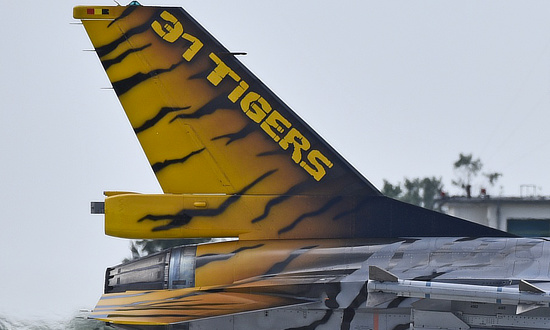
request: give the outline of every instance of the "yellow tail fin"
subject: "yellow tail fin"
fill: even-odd
[[[423,228],[430,228],[429,236],[448,232],[459,235],[434,216],[399,205],[393,210],[393,201],[387,199],[260,81],[231,53],[181,8],[130,6],[82,6],[74,8],[74,17],[81,19],[135,132],[166,195],[155,196],[126,194],[107,197],[105,206],[107,234],[136,238],[238,236],[242,238],[324,238],[377,237],[401,235],[413,236],[423,232]],[[345,109],[335,115],[345,115]],[[381,221],[392,225],[381,226]]]
[[[234,194],[265,173],[275,170],[273,174],[255,186],[249,193],[260,194],[282,194],[301,183],[300,193],[320,195],[330,193],[348,194],[367,193],[377,195],[378,191],[360,175],[247,69],[225,48],[180,8],[161,8],[136,6],[118,7],[76,7],[74,13],[76,18],[82,19],[84,25],[157,177],[165,193],[219,193]]]

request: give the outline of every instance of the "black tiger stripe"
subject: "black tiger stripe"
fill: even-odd
[[[326,311],[324,316],[319,320],[315,321],[309,325],[303,326],[302,327],[288,328],[285,330],[314,330],[319,326],[327,323],[332,315],[334,313],[332,309],[330,309]]]
[[[278,170],[274,169],[265,173],[246,186],[236,194],[229,197],[216,209],[197,210],[193,209],[189,210],[185,208],[176,214],[154,215],[149,214],[139,219],[138,222],[149,220],[153,221],[170,220],[170,223],[162,226],[155,227],[151,230],[154,232],[168,230],[184,226],[191,222],[192,218],[196,216],[213,217],[221,214],[232,204],[238,201],[243,194],[260,182]]]
[[[258,157],[270,156],[277,155],[282,155],[286,154],[286,151],[281,149],[277,149],[277,150],[263,152],[256,155]]]
[[[152,44],[151,45],[150,43],[138,48],[134,48],[127,50],[118,56],[112,59],[108,60],[102,60],[101,62],[105,70],[107,70],[113,65],[117,64],[121,62],[129,55],[133,53],[141,51],[151,46]]]
[[[212,114],[217,110],[226,109],[231,109],[233,105],[228,98],[224,95],[219,95],[194,112],[189,114],[180,114],[171,119],[170,122],[171,123],[178,119],[198,119],[204,116]]]
[[[124,18],[130,15],[133,11],[139,7],[140,6],[128,6],[122,13],[121,15],[112,21],[108,24],[108,27],[111,27],[111,25]]]
[[[342,322],[340,330],[350,330],[351,326],[351,323],[353,320],[357,309],[365,303],[367,299],[367,284],[366,282],[361,288],[358,294],[348,307],[344,310]]]
[[[251,220],[251,223],[255,223],[265,219],[269,214],[272,208],[288,199],[302,190],[304,185],[308,181],[304,181],[293,186],[291,188],[281,195],[269,200],[264,209],[263,214]]]
[[[184,107],[162,107],[156,115],[152,118],[147,120],[140,126],[136,128],[134,128],[134,133],[138,134],[152,127],[158,123],[163,118],[169,114],[173,112],[181,111],[182,110],[186,110],[190,108],[191,107],[188,106]]]
[[[253,123],[248,123],[240,130],[238,132],[226,134],[218,136],[215,137],[211,139],[212,141],[220,139],[227,138],[228,140],[225,145],[227,146],[228,145],[238,140],[243,139],[254,131],[256,127]]]
[[[266,244],[261,243],[253,246],[246,247],[242,247],[231,252],[227,254],[207,254],[199,256],[196,259],[196,266],[194,267],[198,268],[206,265],[212,262],[219,261],[227,260],[231,258],[240,252],[248,250],[260,248]]]
[[[346,216],[356,213],[363,208],[365,204],[370,198],[370,196],[359,201],[356,206],[351,209],[344,211],[334,216],[333,219],[334,220],[336,221]]]
[[[412,280],[421,281],[431,281],[436,278],[442,275],[446,274],[446,272],[434,272],[429,275],[418,276],[412,279]]]
[[[318,210],[303,214],[300,216],[289,225],[283,228],[278,231],[278,235],[289,231],[295,228],[300,222],[309,217],[313,217],[321,214],[325,212],[343,199],[342,196],[336,196],[330,200]]]
[[[338,309],[340,306],[336,299],[338,295],[341,291],[341,283],[339,282],[334,282],[336,283],[331,283],[326,285],[325,290],[327,297],[325,301],[325,306],[331,309]]]
[[[315,246],[317,245],[313,246],[307,246],[294,251],[284,260],[273,265],[269,270],[264,273],[264,275],[275,275],[281,273],[293,260],[301,255],[306,252],[318,246]]]
[[[212,66],[212,68],[208,68],[208,69],[201,72],[199,72],[190,76],[189,78],[190,80],[199,79],[207,79],[208,75],[212,72],[213,68]]]
[[[127,92],[139,84],[149,79],[161,74],[172,71],[182,64],[187,62],[184,60],[176,63],[165,69],[156,69],[146,73],[140,72],[130,77],[111,83],[116,93],[119,97]]]
[[[127,41],[131,37],[145,32],[149,30],[151,24],[156,18],[156,17],[160,15],[160,11],[157,11],[157,14],[150,19],[145,22],[141,25],[130,29],[117,39],[105,45],[97,47],[96,50],[97,53],[100,58],[105,56],[109,54],[117,48],[121,44]]]
[[[166,160],[162,162],[158,162],[152,165],[152,168],[155,173],[159,172],[165,168],[171,165],[178,164],[182,164],[193,156],[198,154],[205,150],[205,148],[204,148],[194,151],[187,155],[181,158],[175,159]]]
[[[127,307],[118,307],[112,310],[113,311],[139,311],[164,310],[169,310],[180,309],[185,308],[185,310],[201,310],[205,307],[222,306],[227,306],[236,305],[239,303],[231,302],[222,303],[224,302],[216,303],[202,303],[198,304],[194,301],[175,301],[171,303],[153,303],[147,302],[147,305],[143,307],[134,307],[137,305],[134,304]],[[105,310],[104,312],[108,312],[111,310]]]
[[[192,318],[196,317],[196,315],[186,314],[134,314],[132,313],[128,314],[120,313],[116,313],[118,314],[97,315],[96,318],[102,318],[106,319],[107,318],[111,319],[122,318],[130,317],[135,318],[155,318],[176,317],[180,318],[185,317]]]
[[[388,305],[387,308],[395,308],[399,307],[399,305],[408,297],[397,297],[391,301]]]

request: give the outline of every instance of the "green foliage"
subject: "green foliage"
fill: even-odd
[[[488,180],[490,185],[493,186],[496,182],[502,175],[502,173],[496,172],[492,173],[483,173],[483,174]]]
[[[382,189],[382,193],[387,196],[393,198],[398,199],[400,195],[401,197],[402,191],[401,187],[399,183],[396,185],[392,185],[391,183],[384,179],[384,185]]]
[[[466,190],[471,189],[467,186],[471,187],[472,179],[477,176],[477,175],[483,166],[479,158],[474,159],[472,154],[467,154],[467,155],[460,153],[459,158],[453,165],[456,175],[457,173],[458,178],[452,181],[452,184],[458,187]]]
[[[431,209],[437,208],[436,201],[443,191],[442,178],[429,177],[423,178],[412,178],[414,179],[405,178],[403,184],[399,183],[395,185],[385,180],[382,190],[382,193],[387,196],[393,198],[412,204]],[[452,180],[452,184],[464,190],[467,196],[471,197],[471,189],[473,180],[478,176],[484,165],[479,158],[474,158],[472,154],[466,154],[460,153],[458,160],[453,163],[453,167],[457,176],[456,180]],[[483,177],[487,179],[489,185],[493,186],[503,174],[497,172],[483,173]]]
[[[430,209],[434,209],[435,199],[440,195],[443,188],[442,178],[426,177],[424,178],[418,178],[410,179],[406,178],[403,184],[399,183],[394,185],[385,180],[382,192],[386,196],[393,198],[415,205],[421,206]]]
[[[452,181],[452,184],[464,190],[467,197],[471,197],[471,191],[473,180],[477,178],[480,172],[483,167],[483,164],[479,158],[474,159],[472,154],[464,154],[460,153],[458,160],[453,164],[457,179]],[[483,177],[487,179],[489,185],[494,186],[495,184],[502,175],[502,173],[496,172],[490,173],[483,173]],[[482,184],[482,188],[485,188]]]

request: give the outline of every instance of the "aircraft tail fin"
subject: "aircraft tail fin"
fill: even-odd
[[[173,290],[126,291],[122,293],[104,294],[92,312],[91,317],[102,321],[123,324],[145,325],[149,326],[156,325],[166,325],[193,321],[208,318],[238,314],[262,310],[309,304],[318,301],[288,295],[257,292],[250,290],[248,292],[234,291],[230,289],[208,288],[186,288]],[[141,315],[142,310],[147,310],[147,315]]]
[[[237,236],[250,239],[271,238],[335,238],[417,236],[483,234],[502,236],[501,232],[449,217],[418,210],[386,198],[239,61],[182,8],[132,6],[80,6],[74,8],[74,17],[81,20],[165,194],[161,195],[115,194],[107,197],[105,205],[106,231],[110,235],[133,238],[210,237]],[[345,115],[346,109],[339,109],[338,115]]]
[[[285,194],[292,188],[303,194],[360,194],[379,195],[378,191],[236,58],[186,12],[181,8],[169,8],[134,6],[96,7],[85,6],[74,8],[74,17],[81,19],[136,134],[165,193],[215,193],[236,194],[262,174],[274,172],[247,193],[262,194]]]

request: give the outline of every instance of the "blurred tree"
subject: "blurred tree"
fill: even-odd
[[[434,209],[438,208],[435,202],[437,198],[441,196],[443,192],[443,187],[442,178],[429,177],[423,178],[412,178],[414,179],[405,178],[403,184],[399,183],[395,185],[385,180],[382,190],[382,193],[387,196],[393,198],[412,204],[424,207],[430,209]],[[460,153],[457,161],[453,163],[453,167],[457,176],[456,180],[452,180],[452,184],[465,191],[467,197],[471,197],[471,189],[473,182],[478,176],[483,166],[482,161],[478,158],[474,158],[472,154],[466,154]],[[482,174],[490,186],[493,186],[503,174],[496,172]],[[482,195],[486,194],[486,185],[481,185],[481,189]]]
[[[392,198],[399,199],[402,193],[403,192],[399,183],[396,185],[391,184],[391,183],[384,179],[384,181],[383,179],[384,185],[382,189],[382,193],[387,196]]]
[[[453,165],[457,179],[452,181],[452,184],[464,190],[464,191],[469,199],[472,195],[472,187],[473,181],[478,175],[483,167],[483,164],[479,158],[475,159],[472,154],[466,154],[460,153],[459,158]],[[503,174],[502,173],[494,172],[491,173],[483,173],[483,176],[487,179],[489,186],[493,186]],[[482,195],[486,195],[486,184],[480,184],[480,191]]]
[[[453,164],[454,170],[458,177],[456,180],[452,180],[452,184],[464,190],[468,198],[471,197],[471,187],[472,179],[477,176],[477,175],[483,166],[479,158],[474,159],[472,154],[467,154],[459,153],[459,159]]]
[[[386,196],[393,198],[415,205],[421,206],[430,209],[434,209],[434,202],[437,197],[439,197],[443,189],[442,179],[434,177],[426,177],[424,178],[416,178],[412,179],[406,178],[403,184],[399,183],[394,185],[385,180],[382,192]]]
[[[483,174],[488,180],[490,185],[493,186],[496,182],[502,175],[502,173],[494,172],[492,173],[483,173]]]

